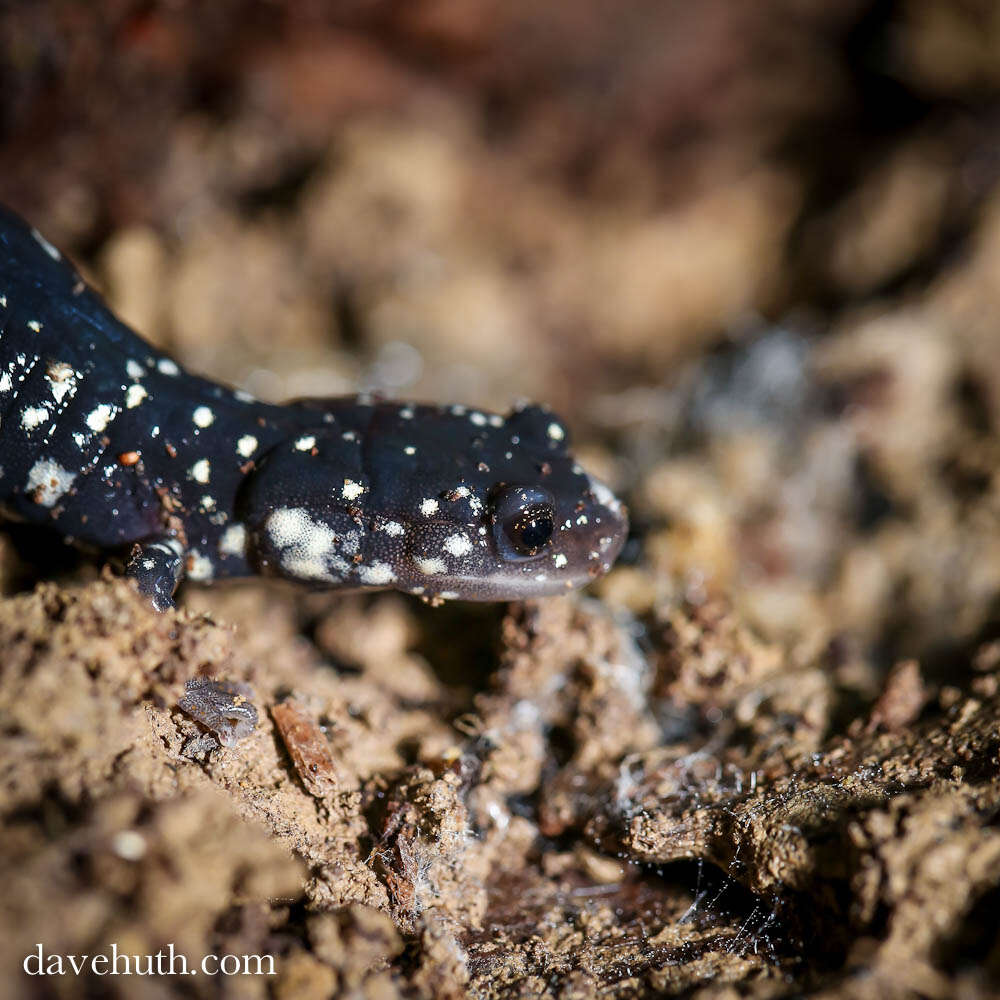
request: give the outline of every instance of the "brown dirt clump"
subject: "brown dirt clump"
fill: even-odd
[[[98,950],[113,941],[130,954],[156,953],[166,941],[192,957],[224,949],[279,957],[278,995],[318,995],[357,988],[370,995],[619,995],[753,981],[766,993],[788,976],[819,974],[804,958],[821,939],[826,975],[865,954],[864,976],[844,972],[838,990],[863,996],[938,988],[975,914],[1000,884],[1000,844],[988,820],[1000,811],[996,776],[1000,681],[992,646],[983,650],[972,685],[930,693],[912,661],[895,669],[865,718],[831,735],[835,699],[824,674],[791,663],[778,647],[753,639],[721,605],[678,608],[649,637],[654,655],[642,655],[624,625],[593,601],[561,599],[517,609],[502,623],[498,670],[463,715],[439,681],[424,690],[458,726],[449,745],[415,745],[412,701],[405,691],[385,689],[364,664],[340,679],[314,646],[289,659],[261,648],[251,662],[238,648],[250,617],[231,629],[189,610],[156,615],[122,582],[105,579],[71,591],[48,586],[0,605],[4,850],[4,961],[10,975],[40,939],[48,952]],[[178,708],[189,679],[209,675],[253,692],[259,723],[248,737],[228,747]],[[273,719],[287,717],[293,691],[295,719],[323,733],[328,773],[318,795]],[[407,614],[394,598],[345,607],[317,597],[314,608],[329,619]],[[381,655],[406,660],[408,623]],[[384,748],[381,759],[364,751],[374,740]]]

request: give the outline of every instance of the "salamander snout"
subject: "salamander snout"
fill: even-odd
[[[582,586],[608,571],[620,552],[628,532],[627,514],[623,506],[604,483],[585,473],[578,473],[582,480],[580,491],[557,497],[541,486],[501,486],[491,499],[489,509],[495,553],[506,567],[497,569],[497,587],[508,586],[520,597],[549,594]]]

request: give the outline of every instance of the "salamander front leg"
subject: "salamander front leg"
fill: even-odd
[[[136,581],[140,592],[150,598],[155,609],[161,612],[174,606],[173,594],[183,575],[184,559],[183,547],[177,539],[167,536],[137,544],[133,548],[126,569],[126,576]]]

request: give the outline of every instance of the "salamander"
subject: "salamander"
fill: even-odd
[[[544,406],[522,404],[504,415],[459,405],[443,406],[385,400],[365,395],[270,404],[187,371],[120,321],[59,251],[14,213],[0,206],[0,512],[7,518],[48,525],[70,542],[98,553],[122,553],[127,574],[159,610],[171,606],[178,583],[260,574],[282,577],[322,587],[350,589],[393,588],[431,600],[509,600],[552,594],[584,585],[610,568],[627,536],[627,511],[609,489],[573,461],[566,424]]]

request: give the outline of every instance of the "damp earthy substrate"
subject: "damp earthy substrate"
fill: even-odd
[[[755,639],[725,606],[676,604],[648,621],[641,655],[627,620],[586,596],[473,613],[475,640],[462,633],[463,609],[435,612],[390,595],[362,600],[257,585],[190,593],[187,609],[156,615],[121,581],[107,575],[82,585],[47,585],[0,602],[0,759],[3,767],[0,938],[6,995],[39,995],[43,987],[20,971],[24,957],[43,941],[45,954],[154,953],[170,944],[196,961],[204,954],[274,954],[277,976],[62,983],[63,995],[97,987],[127,997],[182,995],[325,997],[337,991],[375,997],[647,996],[698,990],[698,996],[774,996],[802,990],[818,996],[989,995],[997,960],[993,911],[1000,879],[997,754],[1000,713],[1000,649],[980,649],[969,688],[928,688],[914,662],[900,663],[866,716],[838,723],[831,676]],[[260,719],[251,736],[228,748],[178,708],[187,680],[206,676],[249,686]],[[284,704],[325,735],[329,752],[322,780],[311,780],[274,725]]]

